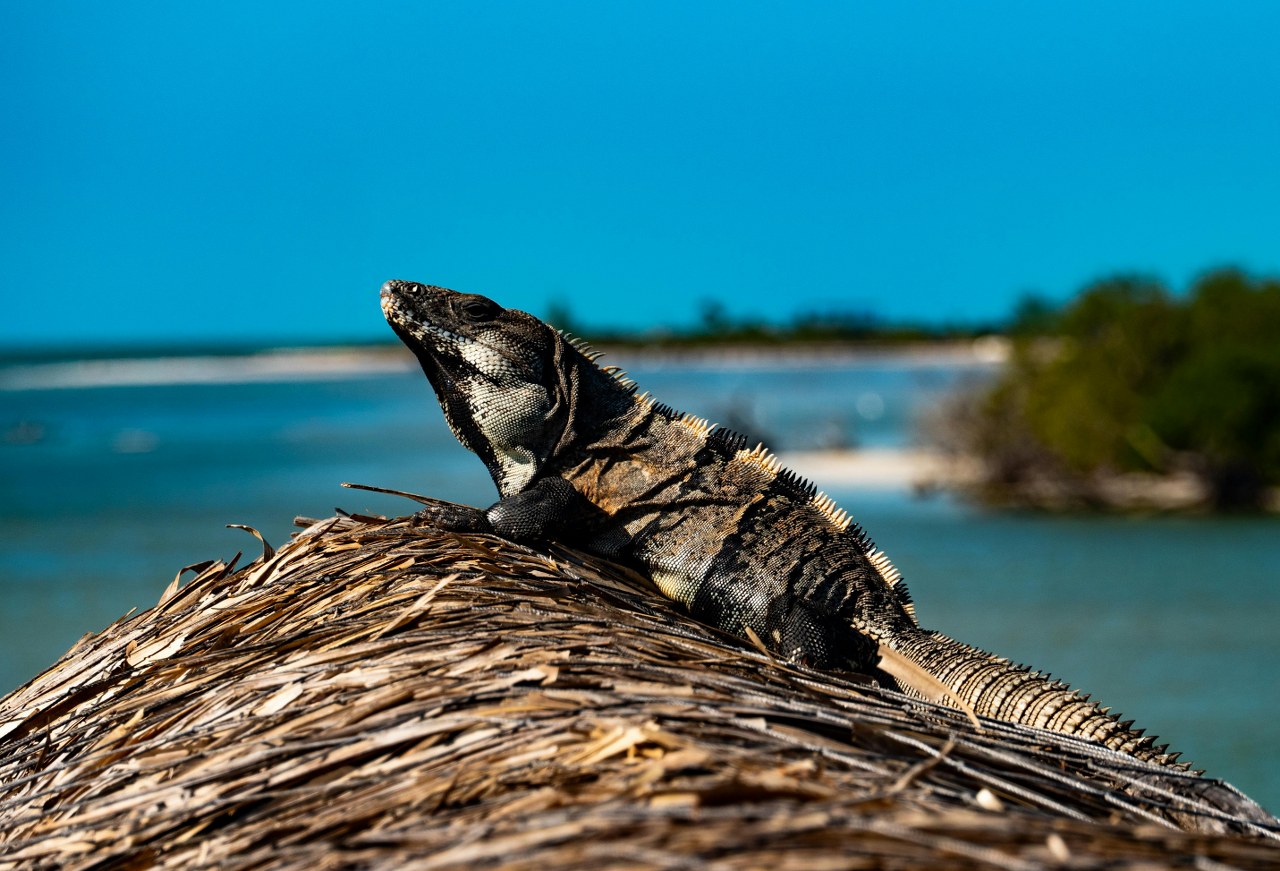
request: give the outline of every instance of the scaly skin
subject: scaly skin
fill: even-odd
[[[504,309],[486,298],[410,282],[390,281],[382,288],[382,308],[391,326],[418,358],[458,439],[486,463],[502,498],[488,509],[432,514],[431,520],[458,528],[482,529],[532,543],[553,537],[631,565],[650,576],[665,595],[684,604],[695,618],[742,637],[756,636],[781,657],[826,669],[859,671],[905,690],[989,717],[1086,738],[1139,759],[1185,769],[1165,748],[1058,681],[920,627],[899,573],[844,512],[760,447],[750,449],[741,437],[656,403],[617,372],[599,368],[590,350],[524,312]]]

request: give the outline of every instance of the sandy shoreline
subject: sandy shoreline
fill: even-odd
[[[961,460],[937,451],[920,448],[875,448],[849,451],[784,452],[778,456],[785,466],[813,481],[821,488],[852,487],[895,490],[937,486],[941,484],[954,484],[972,480],[976,474],[974,462]]]
[[[102,359],[23,364],[0,368],[0,390],[50,390],[55,389],[162,385],[260,383],[351,378],[372,375],[412,371],[417,365],[408,353],[393,349],[382,351],[334,348],[330,349],[285,349],[245,355]]]

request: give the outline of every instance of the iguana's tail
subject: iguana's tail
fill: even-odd
[[[1169,753],[1167,745],[1156,745],[1154,736],[1145,735],[1142,729],[1133,729],[1131,720],[1124,721],[1059,680],[934,632],[922,630],[896,638],[888,651],[882,646],[880,668],[895,678],[905,688],[925,698],[992,718],[1089,739],[1142,760],[1187,771],[1190,764],[1178,761],[1179,753]],[[929,676],[922,680],[912,664]]]
[[[1168,775],[1156,769],[1146,774],[1136,772],[1123,791],[1168,802],[1163,812],[1172,822],[1189,831],[1266,833],[1275,838],[1277,819],[1228,784],[1208,778],[1187,778],[1190,766],[1140,730],[1132,729],[1132,721],[1122,721],[1062,682],[937,633],[921,630],[897,634],[892,648],[881,642],[879,668],[894,677],[905,690],[979,715],[1088,739],[1166,769]]]

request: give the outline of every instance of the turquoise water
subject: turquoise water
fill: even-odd
[[[283,381],[12,389],[24,383],[10,376],[0,394],[0,519],[0,693],[17,686],[47,666],[85,632],[99,630],[131,608],[148,608],[183,565],[258,549],[256,541],[225,523],[255,525],[276,545],[287,538],[294,515],[329,516],[336,505],[351,511],[405,513],[414,507],[403,500],[340,489],[341,480],[389,486],[476,504],[491,502],[494,488],[477,460],[453,442],[420,373],[404,371]],[[829,489],[903,569],[924,624],[1066,678],[1159,734],[1212,774],[1230,780],[1273,810],[1280,809],[1280,705],[1276,677],[1280,668],[1280,525],[1273,519],[1100,518],[1021,515],[979,510],[944,498],[918,499],[903,490]],[[957,384],[984,376],[986,368],[904,357],[815,365],[645,363],[627,367],[642,386],[672,405],[752,430],[789,450],[850,445],[899,448],[911,442],[912,422]]]

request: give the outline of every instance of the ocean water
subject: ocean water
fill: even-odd
[[[100,630],[130,609],[150,607],[183,565],[257,551],[257,541],[226,523],[254,525],[275,545],[288,539],[294,515],[328,517],[337,505],[349,511],[403,515],[415,507],[407,500],[339,488],[342,480],[386,486],[473,504],[492,502],[494,489],[479,461],[455,443],[421,374],[402,358],[348,361],[340,366],[299,358],[87,364],[0,369],[0,693],[24,683],[51,663],[84,633]],[[1061,676],[1157,733],[1211,774],[1227,779],[1274,811],[1280,804],[1280,537],[1275,518],[1131,518],[1029,515],[983,510],[946,497],[917,498],[907,487],[826,487],[901,568],[915,597],[922,624]],[[734,425],[786,451],[838,447],[904,448],[913,442],[916,421],[961,387],[989,376],[992,366],[963,356],[889,356],[824,360],[621,360],[641,386],[675,407]]]

